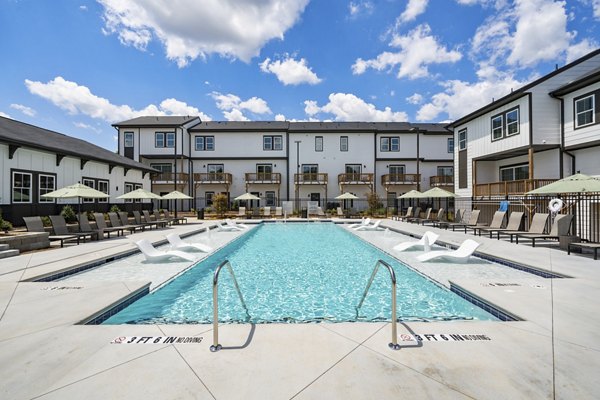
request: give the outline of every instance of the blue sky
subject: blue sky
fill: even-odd
[[[522,85],[600,47],[600,0],[370,0],[165,0],[143,1],[121,0],[76,1],[66,0],[0,0],[0,49],[3,55],[0,79],[0,115],[79,137],[114,151],[116,147],[113,123],[142,115],[199,115],[203,120],[378,121],[446,122],[459,118]]]

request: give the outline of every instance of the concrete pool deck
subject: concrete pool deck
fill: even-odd
[[[108,399],[177,398],[220,399],[323,399],[408,398],[543,399],[553,398],[553,374],[556,398],[596,398],[600,385],[596,380],[600,372],[600,317],[596,308],[600,302],[600,261],[548,247],[524,245],[440,230],[440,241],[458,246],[467,236],[483,243],[477,251],[571,277],[551,280],[533,275],[474,276],[466,274],[469,265],[425,264],[413,266],[442,284],[452,283],[524,320],[513,322],[475,321],[411,322],[398,324],[399,335],[420,334],[422,342],[400,340],[401,350],[390,350],[391,323],[221,325],[219,331],[223,351],[211,354],[212,325],[76,325],[83,320],[150,283],[142,273],[133,280],[84,279],[53,282],[27,282],[23,280],[133,250],[132,238],[161,242],[167,232],[190,233],[213,223],[208,221],[203,224],[190,224],[53,250],[28,253],[0,261],[0,398],[13,399]],[[421,253],[392,253],[395,232],[358,232],[359,236],[400,259]],[[418,236],[430,228],[385,219],[381,226]],[[223,244],[239,234],[213,232],[210,243]],[[190,342],[164,344],[165,336]]]

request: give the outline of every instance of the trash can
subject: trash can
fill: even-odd
[[[204,213],[205,209],[203,208],[202,208],[197,211],[197,217],[199,220],[203,220],[204,218]]]
[[[306,208],[302,208],[301,213],[301,218],[308,218],[308,209]]]

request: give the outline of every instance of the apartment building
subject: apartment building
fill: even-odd
[[[106,212],[112,204],[119,204],[123,210],[129,207],[125,200],[116,199],[116,196],[141,187],[150,188],[150,173],[155,171],[150,167],[79,139],[4,117],[0,117],[0,206],[3,218],[17,225],[22,225],[24,216],[58,214],[65,204],[77,204],[79,199],[45,199],[42,195],[63,187],[79,182],[110,195],[110,199],[82,199],[80,210]]]
[[[187,207],[200,208],[211,204],[212,197],[218,193],[224,193],[231,199],[247,191],[261,197],[260,201],[250,202],[250,206],[275,206],[286,200],[315,201],[325,206],[341,193],[348,191],[365,200],[369,192],[376,192],[393,206],[397,196],[411,189],[425,190],[432,186],[441,186],[449,190],[453,190],[453,152],[454,140],[451,132],[441,124],[342,122],[291,122],[269,121],[245,122],[201,121],[196,117],[142,117],[114,124],[119,133],[119,152],[162,172],[152,177],[152,190],[159,194],[169,192],[175,188],[195,198]]]

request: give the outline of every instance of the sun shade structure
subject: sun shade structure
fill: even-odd
[[[40,197],[47,198],[108,198],[109,195],[82,184],[78,183],[47,193]]]
[[[348,192],[346,192],[336,197],[335,198],[335,199],[340,200],[354,200],[359,198],[359,197],[355,195]]]
[[[457,196],[453,193],[448,191],[437,187],[434,187],[422,193],[420,197],[427,198],[452,198]]]
[[[117,199],[158,199],[158,200],[162,199],[162,197],[156,194],[146,190],[142,188],[140,188],[124,194],[117,197]]]
[[[420,198],[424,198],[423,193],[420,192],[416,190],[410,190],[409,192],[405,193],[404,194],[397,197],[397,199],[405,199]]]
[[[252,194],[248,193],[245,193],[235,198],[234,200],[240,201],[241,200],[260,200],[260,198]]]
[[[164,200],[192,199],[193,197],[190,196],[176,190],[175,190],[161,197]]]
[[[600,179],[595,178],[587,175],[578,173],[574,175],[564,178],[526,193],[528,195],[542,195],[547,194],[570,193],[600,192]]]

